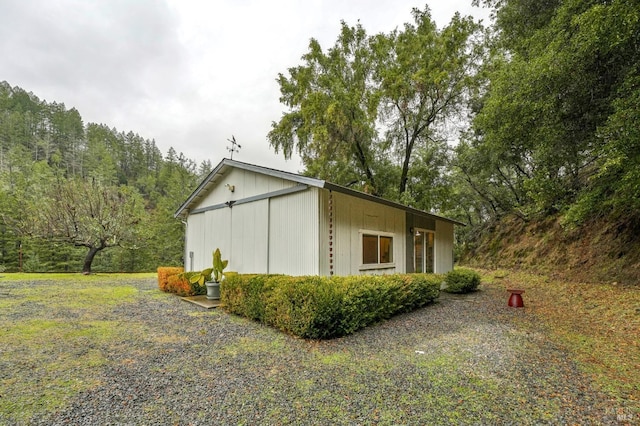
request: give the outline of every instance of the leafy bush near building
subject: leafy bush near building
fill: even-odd
[[[476,272],[472,270],[463,268],[459,268],[448,272],[445,276],[445,281],[446,285],[442,290],[451,293],[467,293],[476,291],[480,283],[480,275]]]
[[[367,326],[388,318],[396,314],[413,310],[432,302],[438,298],[442,276],[428,274],[414,274],[373,276],[323,277],[315,276],[295,277],[279,275],[249,275],[229,274],[221,287],[221,302],[227,311],[264,323],[303,338],[316,339],[326,339],[347,335]]]
[[[181,267],[157,267],[158,286],[161,291],[170,292],[169,277],[182,273],[185,270]]]
[[[184,272],[183,267],[159,267],[157,271],[158,277],[158,285],[160,290],[162,291],[176,294],[180,296],[189,296],[202,294],[206,294],[206,286],[191,282],[190,278],[195,275],[199,274],[199,272]]]

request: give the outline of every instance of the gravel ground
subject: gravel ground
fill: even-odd
[[[131,283],[141,291],[135,302],[117,305],[105,310],[105,320],[119,320],[129,332],[112,342],[87,342],[87,350],[101,350],[108,362],[96,369],[100,384],[76,395],[62,410],[30,420],[29,425],[182,425],[329,424],[333,425],[406,424],[616,424],[632,419],[629,412],[603,394],[582,374],[567,354],[548,339],[546,331],[527,310],[506,307],[507,295],[502,288],[482,286],[477,293],[459,296],[443,294],[437,303],[408,314],[404,314],[344,338],[327,341],[305,341],[218,310],[208,311],[174,296],[158,293],[154,280],[141,280]],[[78,314],[69,312],[69,322]]]

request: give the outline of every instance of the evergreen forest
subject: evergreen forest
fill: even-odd
[[[173,214],[188,192],[212,169],[209,161],[197,164],[172,148],[165,154],[161,153],[154,141],[132,132],[123,132],[104,124],[84,123],[80,113],[75,108],[67,109],[63,103],[41,101],[35,94],[5,82],[0,82],[0,268],[5,271],[45,272],[114,271],[130,272],[155,270],[159,265],[182,265],[184,226],[173,218]]]

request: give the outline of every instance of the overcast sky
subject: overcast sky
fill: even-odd
[[[277,121],[286,109],[279,102],[279,87],[275,80],[278,73],[286,73],[288,68],[301,64],[300,58],[307,50],[309,38],[317,38],[324,49],[331,47],[337,38],[341,19],[354,26],[359,19],[368,34],[390,31],[412,21],[410,12],[413,7],[424,8],[424,1],[385,0],[215,0],[209,1],[163,0],[0,0],[0,80],[32,92],[42,100],[61,102],[69,109],[75,107],[86,122],[104,123],[121,131],[132,131],[147,139],[154,139],[164,155],[171,146],[197,162],[208,159],[215,165],[224,157],[229,157],[228,140],[233,134],[242,147],[233,159],[294,172],[303,169],[298,158],[288,161],[271,149],[266,138],[273,121]],[[472,7],[471,0],[428,1],[434,19],[440,28],[446,25],[456,11],[488,20],[488,11]]]

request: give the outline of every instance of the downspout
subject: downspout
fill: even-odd
[[[327,211],[328,209],[328,235],[329,257],[328,261],[329,267],[329,276],[334,276],[333,240],[334,235],[333,224],[334,220],[333,215],[334,211],[333,206],[333,194],[331,190],[329,190]]]
[[[270,212],[271,204],[271,198],[267,198],[267,210],[266,215],[267,213],[266,240],[266,274],[270,274],[270,244],[271,246],[270,237],[270,226],[271,216]]]
[[[187,232],[188,228],[188,224],[186,221],[182,220],[181,219],[181,223],[184,224],[185,228],[184,239],[183,266],[185,271],[187,271],[187,252],[188,246],[187,242],[188,234]]]

